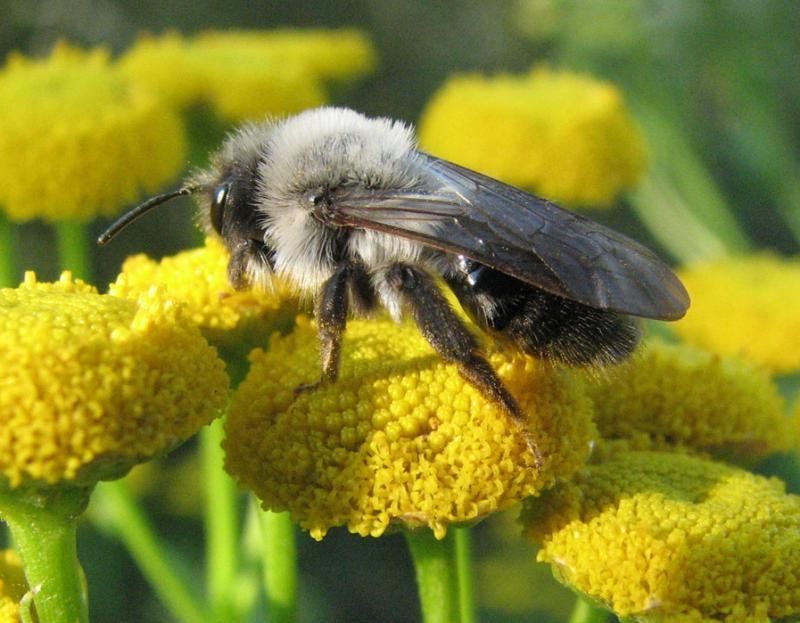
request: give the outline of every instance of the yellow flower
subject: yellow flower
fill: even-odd
[[[595,404],[595,420],[602,437],[607,439],[632,438],[643,433],[655,440],[662,440],[703,451],[729,453],[746,458],[760,457],[774,452],[789,450],[797,445],[796,421],[784,415],[785,405],[776,386],[762,369],[736,358],[725,358],[684,345],[670,345],[652,339],[627,362],[609,371],[607,380],[588,383],[588,391]]]
[[[643,140],[625,106],[621,94],[614,86],[582,75],[539,67],[522,76],[501,75],[490,78],[477,75],[455,76],[436,93],[423,114],[420,123],[420,144],[428,151],[514,185],[526,188],[553,200],[589,206],[604,206],[613,202],[617,195],[637,182],[646,167]]]
[[[227,277],[228,252],[219,240],[208,237],[204,247],[179,253],[158,262],[142,254],[130,257],[124,263],[117,281],[110,285],[109,293],[115,296],[136,299],[156,285],[162,286],[167,296],[183,304],[188,315],[210,341],[219,347],[234,347],[240,344],[250,350],[254,344],[265,344],[272,332],[293,321],[298,302],[292,297],[289,287],[276,279],[273,290],[263,291],[253,288],[237,291],[232,288]]]
[[[19,603],[28,589],[21,563],[14,550],[0,550],[0,623],[16,623],[20,622]]]
[[[672,325],[676,332],[687,341],[721,354],[741,356],[764,366],[776,373],[788,373],[800,369],[800,349],[797,344],[800,333],[800,258],[784,259],[768,254],[723,259],[701,263],[681,271],[680,275],[692,298],[692,306],[684,319]]]
[[[4,370],[0,391],[0,476],[10,487],[67,482],[79,485],[121,475],[134,464],[170,450],[216,416],[226,400],[227,380],[222,361],[175,304],[165,299],[161,290],[153,289],[136,302],[103,294],[65,273],[57,283],[38,283],[31,272],[19,288],[0,290],[0,369]]]
[[[619,616],[642,621],[724,621],[728,623],[775,620],[800,615],[800,497],[785,494],[783,483],[718,463],[687,456],[656,452],[627,452],[601,464],[592,465],[571,482],[556,487],[537,500],[527,500],[523,514],[527,535],[542,544],[538,560],[553,563],[556,575],[571,587],[607,605]]]
[[[377,64],[376,53],[367,37],[357,29],[308,29],[304,30],[278,29],[271,31],[211,31],[199,35],[196,40],[198,48],[240,50],[244,54],[262,55],[274,62],[300,65],[313,76],[326,82],[348,80],[362,76],[374,70]]]
[[[267,509],[288,511],[315,538],[322,538],[330,527],[344,525],[357,534],[379,536],[393,524],[430,527],[442,539],[449,524],[474,521],[510,505],[575,472],[583,464],[595,431],[591,422],[590,403],[569,376],[521,355],[490,349],[488,358],[531,419],[527,424],[545,460],[542,470],[537,472],[525,433],[497,405],[490,403],[458,374],[455,366],[442,361],[412,325],[398,325],[385,318],[348,323],[339,381],[294,396],[294,388],[320,378],[317,332],[308,320],[300,317],[296,331],[285,337],[273,336],[269,352],[253,351],[250,373],[234,394],[226,426],[226,469],[245,486],[253,490]]]
[[[269,31],[238,31],[208,32],[187,40],[172,32],[160,38],[142,38],[121,60],[124,71],[151,86],[180,105],[201,101],[210,103],[225,120],[233,121],[273,114],[291,113],[322,104],[327,100],[326,85],[332,81],[350,80],[372,70],[375,64],[374,50],[363,34],[354,30],[286,30]],[[176,74],[182,75],[181,82],[174,79]]]
[[[184,108],[194,102],[202,100],[204,92],[204,82],[201,75],[187,50],[187,45],[183,37],[176,32],[168,32],[158,37],[147,34],[143,35],[118,59],[118,64],[123,74],[135,81],[144,84],[177,107]]]
[[[125,203],[137,199],[142,189],[154,191],[182,169],[185,153],[184,129],[176,113],[148,90],[129,82],[109,62],[103,50],[84,52],[60,44],[48,59],[27,59],[15,54],[0,72],[0,189],[0,205],[13,220],[46,219],[90,219],[98,215],[114,215]]]

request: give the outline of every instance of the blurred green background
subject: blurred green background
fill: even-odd
[[[522,72],[538,61],[616,82],[621,89],[650,142],[651,168],[661,183],[644,212],[627,201],[596,217],[656,248],[670,260],[713,255],[713,245],[657,238],[649,232],[666,219],[698,218],[706,228],[730,231],[732,251],[753,247],[796,255],[800,238],[800,105],[800,4],[789,0],[536,0],[444,0],[244,2],[240,1],[0,0],[0,51],[44,56],[59,38],[84,46],[105,45],[116,53],[130,46],[140,32],[173,29],[188,35],[205,29],[357,26],[370,35],[380,58],[379,71],[333,100],[366,112],[416,121],[433,92],[454,72]],[[419,615],[412,568],[401,536],[363,540],[336,529],[321,544],[300,536],[300,614],[303,621],[358,622],[415,621]],[[532,549],[514,536],[513,518],[506,514],[481,524],[476,531],[476,573],[482,621],[564,621],[572,606],[572,595],[549,578],[549,568],[536,566]],[[79,536],[79,547],[89,581],[93,621],[169,621],[123,549],[86,524]],[[191,448],[184,448],[141,477],[143,496],[172,550],[164,555],[179,556],[202,582],[200,501],[192,497],[193,462]],[[144,250],[157,257],[188,247],[199,239],[191,226],[193,209],[177,201],[173,207],[154,212],[107,248],[93,250],[99,287],[114,279],[124,256]],[[59,271],[49,228],[34,222],[17,228],[20,267],[35,269],[43,280],[55,278]],[[94,223],[93,232],[98,234],[106,223]],[[650,230],[640,223],[653,218]]]

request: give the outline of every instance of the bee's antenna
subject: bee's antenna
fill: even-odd
[[[148,200],[125,213],[108,227],[97,239],[97,244],[101,246],[105,245],[127,226],[138,219],[151,209],[165,202],[178,196],[183,196],[191,194],[197,191],[199,187],[191,186],[186,186],[174,191],[172,191],[159,195]]]

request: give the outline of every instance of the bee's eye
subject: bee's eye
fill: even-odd
[[[227,182],[216,187],[213,195],[210,210],[210,218],[212,226],[217,233],[221,234],[222,224],[222,218],[229,191],[230,186]]]

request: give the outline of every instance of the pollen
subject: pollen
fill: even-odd
[[[12,220],[23,221],[38,218],[49,220],[71,219],[88,220],[100,215],[115,215],[121,206],[136,199],[142,190],[154,191],[181,171],[186,153],[184,129],[177,113],[149,90],[126,79],[110,62],[107,54],[101,50],[86,52],[62,44],[56,47],[48,59],[32,59],[13,54],[0,74],[0,204]]]
[[[536,66],[530,73],[519,76],[505,74],[492,77],[477,75],[454,76],[433,96],[422,116],[419,133],[421,144],[426,151],[557,201],[591,207],[602,207],[611,204],[620,193],[636,184],[644,172],[646,162],[643,138],[626,107],[621,93],[615,86],[583,75]]]
[[[786,374],[800,370],[800,350],[796,346],[800,328],[800,261],[797,257],[783,258],[768,253],[738,258],[730,258],[696,264],[681,271],[680,276],[692,299],[692,306],[684,319],[671,326],[687,342],[724,355],[739,356],[760,364],[776,374]]]
[[[800,614],[800,497],[785,494],[784,485],[776,479],[767,479],[733,467],[698,458],[662,452],[626,452],[605,463],[589,466],[577,478],[525,503],[522,518],[528,536],[541,545],[538,560],[551,563],[557,577],[572,588],[609,607],[616,615],[642,621],[723,621],[730,623],[791,619]]]
[[[797,447],[797,419],[785,416],[785,405],[778,389],[763,368],[742,359],[717,355],[687,345],[670,345],[658,340],[649,340],[628,362],[609,370],[606,380],[587,383],[588,392],[595,404],[595,420],[603,439],[629,439],[643,433],[654,441],[663,440],[701,451],[724,455],[726,459],[740,458],[750,460]]]
[[[328,100],[328,85],[350,82],[374,69],[376,62],[374,49],[362,33],[351,29],[329,30],[299,30],[284,29],[271,31],[210,31],[186,40],[175,33],[168,33],[159,38],[143,37],[120,61],[125,72],[164,94],[180,106],[196,103],[209,103],[226,121],[238,121],[248,118],[260,118],[267,114],[286,114],[317,106]],[[183,78],[178,83],[173,79],[177,71]]]
[[[163,288],[165,295],[183,305],[185,312],[211,342],[218,346],[242,344],[251,348],[253,344],[264,343],[270,334],[293,321],[297,308],[297,302],[288,286],[276,278],[270,289],[252,287],[235,291],[228,281],[227,270],[229,255],[223,244],[216,238],[208,237],[203,247],[189,250],[156,261],[143,254],[128,257],[117,280],[109,286],[109,294],[135,300],[149,292],[155,284]]]
[[[29,272],[19,288],[0,290],[0,367],[5,372],[0,387],[0,473],[7,486],[42,486],[65,482],[82,485],[122,475],[135,464],[171,450],[218,415],[226,400],[228,381],[222,361],[180,309],[155,288],[136,302],[99,293],[92,287],[63,274],[57,283],[41,283]]]
[[[522,427],[460,377],[455,365],[444,363],[411,324],[396,324],[385,318],[349,322],[345,336],[339,379],[296,394],[294,389],[319,379],[318,337],[311,321],[300,316],[296,330],[288,336],[273,335],[269,350],[252,352],[250,374],[235,392],[226,426],[226,469],[244,486],[254,491],[267,509],[291,512],[295,520],[315,538],[322,538],[330,528],[344,525],[359,535],[381,536],[392,525],[411,527],[427,526],[441,539],[449,525],[470,522],[507,507],[574,473],[584,462],[596,433],[591,420],[591,404],[570,374],[541,365],[521,354],[490,349],[489,360],[530,419]],[[545,462],[537,470],[528,439],[534,439]]]

